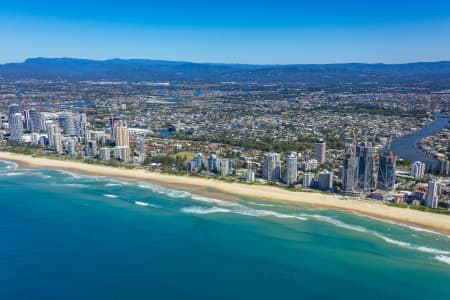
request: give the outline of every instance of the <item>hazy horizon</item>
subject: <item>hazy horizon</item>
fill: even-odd
[[[139,60],[155,61],[174,62],[190,63],[199,64],[224,64],[249,65],[272,66],[277,66],[300,65],[329,65],[352,64],[362,64],[377,65],[375,64],[388,65],[414,64],[421,63],[441,63],[450,62],[450,59],[446,60],[438,60],[408,61],[395,63],[377,62],[362,62],[358,61],[338,62],[310,63],[284,63],[279,64],[261,63],[252,63],[230,62],[202,61],[193,61],[177,59],[144,58],[140,57],[126,57],[128,58],[120,57],[94,58],[82,57],[75,57],[59,56],[53,57],[35,56],[22,59],[24,60],[18,61],[0,62],[0,64],[7,64],[24,63],[28,60],[35,59],[65,59],[82,60],[101,61],[122,60],[126,61]]]

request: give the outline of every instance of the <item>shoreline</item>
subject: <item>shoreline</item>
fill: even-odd
[[[0,151],[0,160],[12,161],[18,163],[20,167],[26,166],[31,168],[63,170],[99,176],[124,178],[151,182],[175,189],[190,191],[197,194],[229,201],[235,201],[238,197],[242,197],[265,201],[278,202],[331,209],[344,211],[374,218],[390,222],[413,226],[443,234],[450,235],[450,216],[403,208],[393,207],[380,203],[350,199],[346,199],[338,195],[286,190],[278,187],[225,182],[214,179],[163,174],[142,169],[130,169],[98,165],[91,165],[86,163],[45,158]]]

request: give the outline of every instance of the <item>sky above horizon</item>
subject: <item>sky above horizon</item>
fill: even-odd
[[[71,57],[97,59],[120,58],[141,58],[201,62],[274,64],[363,62],[370,63],[402,63],[406,62],[450,60],[450,0],[408,1],[379,0],[375,1],[333,1],[327,0],[305,1],[301,0],[255,1],[232,0],[224,1],[178,1],[136,1],[93,0],[63,1],[31,1],[16,0],[0,2],[0,63],[19,62],[30,57]]]

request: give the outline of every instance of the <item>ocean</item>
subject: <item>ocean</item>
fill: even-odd
[[[228,202],[171,189],[147,182],[81,175],[52,170],[18,169],[14,163],[0,162],[0,299],[378,299],[450,299],[450,237],[415,228],[384,222],[344,212],[243,199],[236,202]]]

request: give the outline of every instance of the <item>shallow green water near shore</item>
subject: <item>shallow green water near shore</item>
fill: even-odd
[[[15,170],[15,164],[0,162],[0,299],[355,299],[450,299],[450,238],[417,229],[378,221],[341,212],[245,200],[234,203],[198,196],[148,183],[87,176],[48,170]]]

